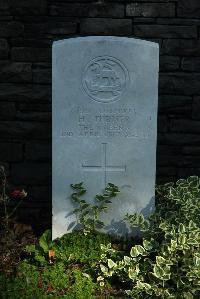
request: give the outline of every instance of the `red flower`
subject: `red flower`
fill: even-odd
[[[11,195],[10,193],[11,198],[16,199],[23,198],[27,196],[27,192],[24,191],[26,190],[15,190],[11,192]]]

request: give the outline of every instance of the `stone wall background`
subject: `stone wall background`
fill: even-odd
[[[53,41],[70,37],[89,35],[111,35],[135,37],[156,41],[160,44],[160,71],[159,94],[158,136],[157,159],[157,182],[163,182],[191,175],[200,175],[200,33],[200,0],[148,0],[144,1],[114,0],[95,1],[91,0],[73,0],[69,1],[59,0],[0,0],[0,163],[6,167],[10,184],[24,187],[28,190],[30,199],[25,202],[22,210],[23,218],[32,222],[39,227],[50,225],[51,205],[51,46]]]

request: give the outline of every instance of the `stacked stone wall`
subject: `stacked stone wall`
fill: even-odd
[[[200,27],[200,0],[148,0],[144,1],[112,0],[87,1],[31,0],[0,0],[0,161],[6,168],[10,185],[24,186],[30,194],[30,198],[23,206],[24,217],[38,224],[42,223],[50,223],[51,207],[51,47],[54,40],[77,36],[98,35],[111,35],[135,37],[160,43],[159,109],[158,118],[157,175],[157,182],[163,182],[193,175],[200,175]]]

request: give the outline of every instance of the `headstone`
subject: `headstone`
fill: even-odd
[[[91,200],[104,189],[108,182],[117,185],[121,191],[110,206],[108,212],[102,215],[102,219],[106,225],[105,231],[112,234],[121,235],[127,235],[129,231],[122,221],[126,213],[142,212],[146,216],[154,210],[154,198],[156,163],[157,112],[159,48],[157,43],[132,38],[117,37],[97,37],[79,37],[53,42],[53,238],[59,237],[72,230],[76,218],[71,212],[75,208],[70,198],[72,191],[69,184],[83,182],[88,191],[84,198]]]

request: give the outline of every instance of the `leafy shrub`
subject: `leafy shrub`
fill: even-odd
[[[84,234],[90,233],[95,231],[103,227],[104,227],[104,223],[99,219],[102,212],[106,212],[108,208],[108,204],[112,203],[111,202],[111,199],[115,197],[119,192],[119,191],[118,187],[111,183],[108,183],[103,193],[104,194],[97,194],[95,197],[95,203],[91,204],[85,200],[81,198],[86,192],[86,190],[84,187],[82,181],[81,183],[75,184],[71,184],[71,186],[75,192],[71,195],[71,198],[75,205],[76,205],[76,209],[72,212],[76,214],[77,221],[79,225],[80,225],[82,229]]]
[[[198,177],[195,176],[179,180],[175,183],[170,183],[157,187],[157,204],[155,213],[146,221],[142,215],[135,214],[126,216],[125,220],[129,222],[132,227],[140,227],[143,232],[143,240],[138,244],[132,247],[130,253],[121,257],[119,253],[112,248],[111,244],[102,247],[103,251],[100,268],[101,268],[101,282],[107,279],[111,280],[117,277],[124,285],[128,296],[135,299],[146,298],[177,298],[184,299],[200,298],[200,199],[200,181]]]
[[[42,269],[29,264],[26,262],[22,262],[18,270],[19,271],[17,276],[15,279],[5,280],[6,277],[0,276],[1,288],[0,286],[1,296],[2,299],[6,298],[13,299],[41,299],[50,298],[83,299],[87,298],[90,299],[95,298],[93,294],[98,287],[98,285],[92,281],[91,277],[79,269],[67,269],[63,263],[57,263],[52,266],[47,266]]]
[[[27,256],[19,265],[17,269],[17,274],[15,278],[7,279],[2,275],[0,278],[1,287],[0,288],[0,298],[18,299],[33,298],[33,299],[48,298],[53,296],[53,298],[82,299],[90,299],[94,298],[94,292],[99,291],[99,286],[96,280],[98,272],[98,265],[101,255],[101,244],[107,245],[111,240],[109,236],[99,233],[92,233],[85,235],[81,232],[76,231],[76,232],[65,235],[61,238],[51,241],[51,231],[47,230],[39,239],[37,245],[27,245],[26,250]],[[54,260],[52,261],[49,257],[49,252],[54,252]]]
[[[76,231],[72,233],[66,234],[59,238],[51,242],[51,231],[47,230],[39,239],[38,244],[26,246],[26,252],[29,254],[27,258],[30,263],[33,263],[39,266],[44,266],[49,264],[49,251],[53,251],[57,262],[61,261],[68,265],[74,262],[79,263],[85,263],[91,264],[95,261],[99,260],[101,256],[101,244],[107,244],[111,241],[111,237],[105,234],[100,233],[96,232],[90,233],[86,235],[83,235],[82,231]]]
[[[60,238],[55,241],[53,248],[56,253],[56,258],[64,261],[69,264],[75,261],[78,263],[92,264],[95,261],[99,261],[101,256],[101,244],[107,244],[112,241],[108,235],[99,233],[91,233],[86,236],[83,235],[82,231],[79,232],[75,232],[71,234],[67,234]]]
[[[94,216],[93,211],[86,214],[86,218],[81,218],[89,207],[81,208],[87,201],[81,202],[80,195],[76,195],[78,208],[78,221],[82,224],[83,230],[73,232],[53,241],[51,239],[51,231],[46,231],[38,241],[38,244],[27,246],[26,251],[26,258],[19,264],[15,277],[9,278],[0,274],[0,297],[12,299],[33,299],[60,298],[74,299],[113,298],[119,298],[150,299],[158,298],[163,299],[185,299],[200,298],[200,192],[200,178],[192,176],[186,180],[181,179],[175,183],[170,183],[156,187],[156,195],[157,203],[155,213],[146,219],[140,214],[126,215],[124,220],[130,223],[132,228],[139,227],[143,236],[140,240],[136,239],[130,240],[128,245],[124,242],[116,244],[111,237],[94,231],[99,226],[97,221],[102,204],[100,198],[90,207],[99,206],[100,210]],[[102,202],[107,201],[118,191],[117,187],[111,184],[109,192],[103,194]],[[77,193],[84,187],[78,183],[75,187]]]

